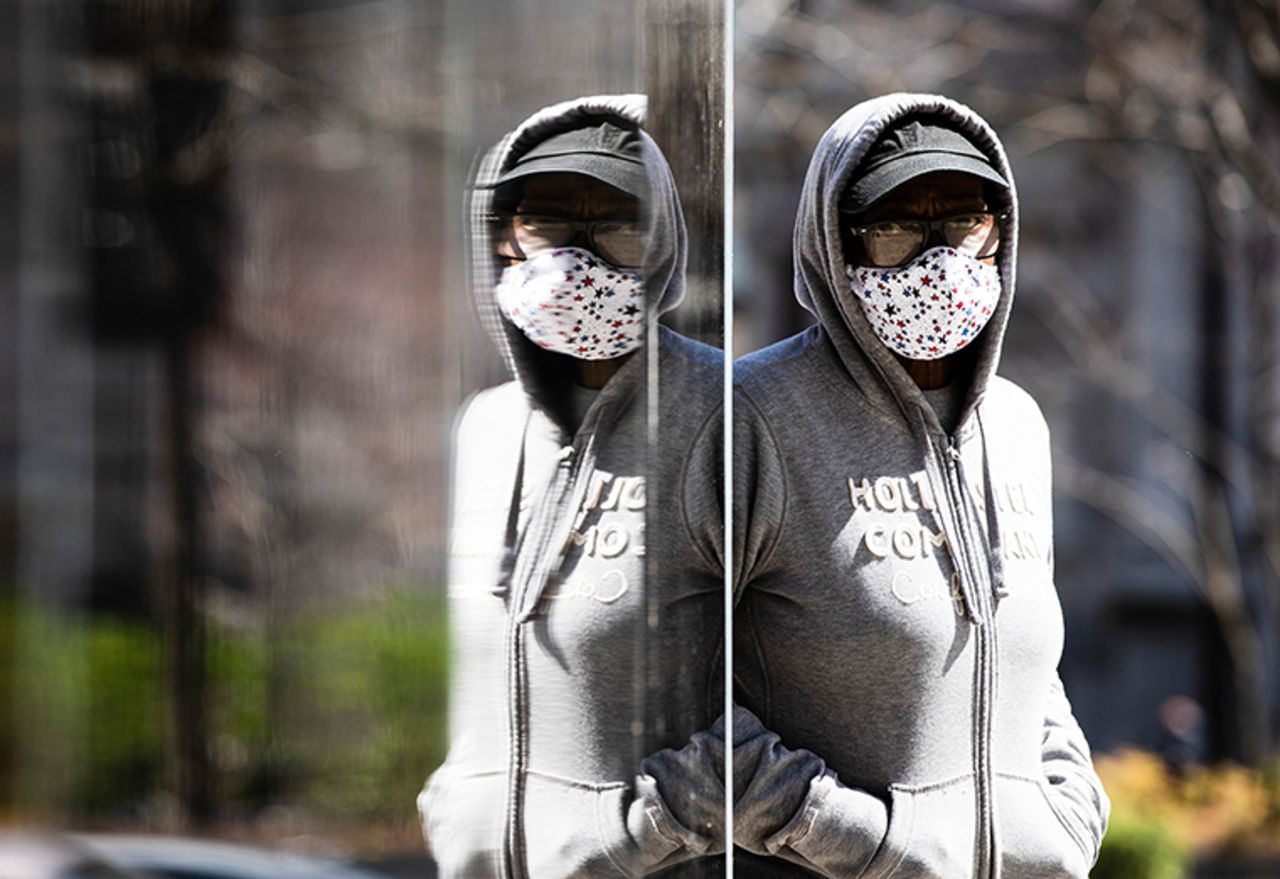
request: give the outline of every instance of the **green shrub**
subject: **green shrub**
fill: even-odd
[[[391,590],[380,601],[337,613],[298,618],[289,627],[290,665],[296,677],[291,722],[305,724],[308,734],[298,738],[295,798],[330,815],[393,818],[414,814],[414,799],[429,771],[443,760],[446,737],[448,644],[446,610],[440,597],[407,590]]]
[[[86,615],[76,618],[75,647],[83,650],[87,690],[86,752],[81,803],[92,813],[132,811],[147,801],[161,781],[165,746],[164,725],[168,708],[164,693],[162,654],[158,633],[144,622],[103,615],[92,617]]]
[[[65,814],[118,815],[135,811],[156,788],[163,768],[163,694],[160,644],[156,632],[143,621],[107,615],[92,616],[80,610],[65,611],[37,601],[0,600],[0,638],[7,661],[0,692],[0,741],[11,755],[0,808],[26,819],[50,819]]]
[[[272,624],[261,615],[231,624],[212,615],[206,618],[207,654],[204,729],[218,814],[228,820],[252,819],[265,808],[284,804],[302,814],[351,823],[415,820],[414,798],[427,774],[443,759],[446,737],[448,656],[446,607],[438,589],[394,587],[358,602],[285,616]],[[7,763],[0,763],[0,816],[128,824],[145,818],[167,795],[172,724],[161,631],[146,619],[119,617],[14,600],[0,600],[0,741]]]
[[[1119,809],[1113,811],[1097,864],[1090,874],[1091,879],[1184,879],[1190,875],[1191,860],[1188,852],[1163,822],[1156,818]]]

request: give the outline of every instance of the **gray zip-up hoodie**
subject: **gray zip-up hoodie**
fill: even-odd
[[[551,106],[529,118],[485,157],[472,190],[472,275],[477,305],[516,379],[477,395],[467,404],[456,429],[448,592],[453,650],[449,754],[418,799],[424,828],[442,877],[535,877],[709,875],[714,859],[699,857],[723,849],[714,817],[688,828],[676,820],[658,791],[673,792],[681,815],[715,815],[715,786],[692,778],[706,759],[689,737],[711,724],[721,700],[715,670],[722,628],[721,580],[685,523],[708,515],[688,508],[682,488],[690,440],[721,401],[722,352],[658,327],[657,314],[676,306],[684,292],[685,230],[671,172],[653,140],[642,136],[651,194],[642,207],[651,240],[643,268],[649,305],[648,342],[594,395],[575,389],[569,360],[540,351],[497,311],[492,297],[497,270],[489,234],[493,183],[519,156],[552,134],[607,118],[629,126],[643,122],[644,102],[640,96],[603,96]],[[648,451],[652,435],[661,436],[661,452]]]
[[[1062,617],[1053,579],[1049,437],[1041,412],[1027,394],[995,373],[1014,294],[1018,217],[1015,191],[998,261],[1003,293],[994,315],[974,346],[972,374],[954,430],[946,429],[925,396],[874,332],[848,289],[836,207],[863,155],[889,124],[908,114],[934,114],[959,128],[1011,182],[1006,156],[992,129],[970,109],[939,96],[894,94],[857,105],[835,122],[819,142],[807,174],[794,231],[795,294],[818,324],[735,363],[735,561],[739,593],[735,623],[735,668],[742,713],[735,720],[738,759],[735,842],[766,859],[769,874],[908,879],[1084,877],[1096,857],[1110,808],[1056,671],[1063,642]]]

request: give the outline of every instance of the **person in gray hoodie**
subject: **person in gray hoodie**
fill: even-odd
[[[655,143],[642,130],[644,100],[639,96],[601,96],[550,106],[527,119],[486,156],[471,187],[473,294],[514,379],[468,401],[455,429],[448,589],[452,648],[449,753],[418,799],[424,831],[442,877],[711,876],[723,870],[723,791],[707,768],[708,728],[719,712],[722,578],[708,560],[718,512],[693,508],[683,488],[692,439],[719,408],[723,384],[723,354],[659,326],[658,315],[676,306],[683,295],[686,235],[671,171]]]
[[[735,833],[743,874],[917,879],[1085,877],[1097,856],[1110,808],[1057,672],[1063,641],[1062,615],[1054,584],[1049,430],[1034,400],[995,372],[1015,290],[1018,205],[1011,169],[995,132],[969,108],[939,95],[894,94],[858,104],[822,136],[809,167],[794,229],[795,295],[818,323],[735,363],[735,680]]]

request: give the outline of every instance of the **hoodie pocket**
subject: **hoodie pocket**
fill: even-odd
[[[974,870],[975,794],[972,774],[928,785],[890,784],[890,816],[885,838],[860,879],[944,879],[972,875]]]
[[[427,845],[437,866],[440,879],[454,879],[497,876],[500,868],[503,810],[505,799],[505,772],[498,770],[474,773],[455,774],[447,765],[432,775],[418,798],[417,803]]]
[[[630,786],[625,782],[595,784],[531,772],[526,777],[524,821],[528,875],[540,879],[559,879],[563,877],[628,877],[642,874],[640,848],[633,843],[627,828],[627,810],[630,799]]]
[[[996,777],[996,801],[997,843],[1002,879],[1082,879],[1087,876],[1090,863],[1069,821],[1053,804],[1048,781],[999,772]]]

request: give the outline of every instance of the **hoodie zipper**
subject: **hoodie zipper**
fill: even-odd
[[[562,447],[555,471],[541,502],[528,521],[526,528],[537,528],[535,545],[530,553],[522,554],[527,561],[522,565],[517,562],[515,586],[509,599],[506,639],[506,666],[508,670],[508,749],[509,757],[506,826],[503,849],[503,879],[526,879],[527,872],[524,831],[525,771],[527,760],[527,679],[525,653],[525,630],[531,616],[529,609],[530,594],[539,584],[539,572],[550,569],[544,560],[548,552],[560,552],[562,547],[552,546],[556,523],[563,517],[566,499],[571,498],[579,457],[575,444]]]
[[[540,503],[526,523],[526,529],[538,529],[527,536],[535,538],[529,552],[521,552],[515,566],[513,586],[509,598],[506,638],[506,653],[508,673],[508,737],[509,755],[506,828],[504,834],[502,865],[504,879],[528,879],[524,824],[528,707],[525,644],[527,624],[536,619],[547,582],[558,574],[560,557],[564,551],[575,520],[571,515],[584,499],[580,490],[588,485],[582,471],[594,469],[596,431],[610,405],[600,402],[581,426],[570,444],[561,447],[555,470]]]
[[[961,533],[960,546],[954,547],[957,562],[962,569],[958,574],[970,580],[970,593],[975,599],[975,661],[977,669],[975,760],[976,764],[975,795],[976,804],[975,839],[977,850],[976,876],[986,878],[994,875],[993,810],[991,799],[993,787],[993,773],[990,750],[994,680],[995,631],[991,598],[985,577],[980,576],[976,561],[968,548],[980,546],[959,465],[961,453],[957,442],[950,438],[943,454],[948,491]]]

